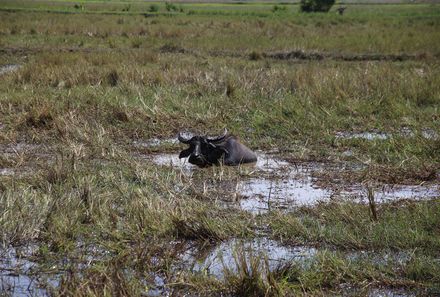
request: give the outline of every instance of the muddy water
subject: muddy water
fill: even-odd
[[[48,273],[43,273],[37,269],[37,264],[29,259],[35,251],[36,247],[32,246],[21,248],[0,248],[0,291],[6,295],[15,296],[48,296],[50,288],[56,288],[59,284],[60,276],[55,275]]]

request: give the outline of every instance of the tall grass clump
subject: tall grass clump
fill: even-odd
[[[256,254],[251,250],[247,250],[242,246],[237,246],[233,253],[233,259],[236,266],[229,268],[224,266],[224,281],[227,288],[226,290],[237,296],[282,296],[278,283],[273,273],[269,269],[269,265],[267,256],[260,254]]]

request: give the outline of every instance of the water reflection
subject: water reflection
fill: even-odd
[[[316,248],[303,246],[284,246],[276,241],[265,238],[257,238],[250,240],[232,239],[210,249],[206,250],[200,250],[196,248],[187,250],[182,256],[182,263],[193,272],[199,272],[213,276],[220,279],[224,277],[225,270],[236,273],[237,271],[237,258],[242,256],[246,263],[250,263],[251,258],[256,258],[260,261],[262,266],[266,257],[269,270],[273,270],[284,265],[294,262],[299,265],[306,265],[308,260],[313,258],[317,252]]]

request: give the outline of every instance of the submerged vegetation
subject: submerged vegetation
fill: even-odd
[[[440,293],[440,190],[439,181],[440,157],[440,8],[439,4],[349,5],[342,16],[334,8],[327,14],[300,14],[296,4],[248,3],[244,4],[123,2],[2,1],[0,15],[0,292],[11,296],[29,290],[39,295],[74,296],[195,294],[208,296],[365,295],[384,294],[431,295]],[[168,140],[183,130],[214,135],[225,127],[239,136],[250,148],[270,154],[280,163],[274,167],[263,162],[255,167],[196,169],[156,162],[164,152],[177,155],[181,145]],[[299,205],[276,185],[304,179],[327,195],[324,202]],[[429,195],[422,191],[415,199],[380,199],[380,189],[395,185],[431,189]],[[248,212],[242,203],[256,198],[265,205],[264,211]],[[263,192],[239,190],[242,185],[265,187]],[[325,169],[302,165],[318,163]],[[304,195],[312,195],[304,183]],[[272,254],[272,248],[283,252]]]

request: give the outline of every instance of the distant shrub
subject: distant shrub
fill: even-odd
[[[283,12],[287,11],[287,7],[283,5],[274,5],[272,9],[273,14],[274,13],[279,12]]]
[[[301,0],[300,5],[300,10],[303,12],[328,12],[331,8],[335,2],[335,0]]]
[[[131,5],[129,4],[127,5],[125,5],[122,9],[122,11],[126,12],[130,11],[131,7]]]
[[[172,3],[168,2],[166,2],[165,5],[166,10],[169,11],[178,11],[178,9],[176,5]]]
[[[149,6],[149,11],[152,12],[158,12],[159,10],[159,6],[155,4],[153,4]]]

